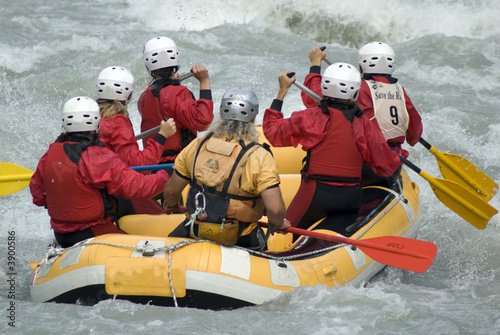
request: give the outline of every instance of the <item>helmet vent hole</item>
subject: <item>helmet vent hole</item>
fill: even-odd
[[[247,114],[247,112],[243,111],[241,111],[241,115],[242,114],[246,116]]]
[[[67,117],[68,119],[72,119],[73,117],[73,115],[68,115]]]
[[[156,53],[153,53],[152,56],[154,57],[158,56],[158,55],[157,51]]]

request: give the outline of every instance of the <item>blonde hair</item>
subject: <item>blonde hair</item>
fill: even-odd
[[[209,132],[213,132],[215,137],[224,137],[229,141],[234,139],[238,140],[245,140],[253,142],[258,142],[260,134],[255,128],[253,122],[244,122],[232,120],[221,120],[214,124],[210,127]]]
[[[99,106],[100,110],[101,118],[111,118],[118,114],[121,114],[128,118],[129,115],[126,107],[122,102],[117,100],[99,99],[97,102]]]

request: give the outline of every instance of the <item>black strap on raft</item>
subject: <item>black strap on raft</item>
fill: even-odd
[[[311,152],[312,151],[308,150],[306,155],[303,160],[303,167],[301,171],[302,178],[306,183],[310,180],[315,180],[325,182],[348,183],[360,183],[362,178],[354,178],[326,176],[324,175],[308,174]],[[322,102],[318,106],[324,114],[330,115],[330,122],[333,122],[333,117],[330,113],[329,108],[334,108],[342,112],[344,116],[348,121],[352,123],[355,117],[359,117],[362,115],[362,111],[357,107],[345,109],[345,106],[340,103],[336,101],[329,101],[328,103]]]
[[[79,142],[77,143],[68,143],[63,146],[65,152],[69,159],[78,166],[82,154],[88,147],[92,146],[96,146],[103,147],[102,142],[92,142],[85,138],[77,136],[73,136],[69,138],[71,142]],[[114,222],[117,224],[118,220],[117,219],[116,211],[114,209],[115,202],[113,197],[109,194],[106,188],[99,190],[101,194],[103,200],[104,208],[104,215],[107,217],[112,217]]]

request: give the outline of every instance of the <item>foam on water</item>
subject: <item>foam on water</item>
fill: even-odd
[[[500,11],[500,4],[495,0],[390,0],[382,2],[359,0],[327,3],[318,0],[186,1],[105,0],[96,2],[79,0],[70,2],[25,0],[6,4],[0,12],[3,30],[0,40],[0,161],[12,162],[34,170],[40,157],[61,130],[59,109],[67,99],[79,95],[95,97],[95,80],[100,70],[111,65],[128,67],[136,79],[136,91],[129,107],[132,123],[138,133],[140,121],[136,105],[142,87],[150,81],[141,59],[142,47],[147,40],[158,35],[170,36],[178,43],[181,59],[181,73],[187,72],[192,64],[201,63],[209,69],[216,112],[222,94],[231,87],[244,86],[255,91],[261,103],[257,124],[278,92],[278,75],[286,70],[295,71],[300,82],[309,70],[308,52],[318,44],[327,46],[328,59],[357,63],[357,47],[374,39],[386,41],[395,48],[397,61],[395,73],[422,115],[424,124],[424,138],[440,150],[465,156],[495,180],[500,180],[500,122],[498,84],[500,73],[500,26],[496,24]],[[106,334],[112,332],[127,334],[153,332],[227,334],[234,333],[303,334],[306,329],[311,334],[387,334],[393,333],[430,334],[499,333],[500,277],[499,259],[500,219],[495,215],[484,231],[479,231],[456,215],[437,200],[429,184],[414,173],[409,173],[421,189],[422,223],[419,238],[437,243],[438,254],[431,268],[422,274],[388,267],[364,288],[346,288],[303,287],[263,305],[234,311],[217,312],[136,305],[121,301],[102,302],[93,307],[30,303],[27,298],[30,276],[29,261],[39,259],[52,238],[47,211],[33,205],[27,188],[13,195],[0,197],[0,306],[7,306],[6,233],[15,229],[17,239],[17,289],[18,333],[52,334],[65,332]],[[440,177],[436,159],[420,144],[410,150],[410,159],[429,174]],[[283,109],[285,115],[303,108],[298,89],[293,86],[287,95]],[[198,81],[189,78],[185,84],[198,96]],[[0,333],[11,332],[1,312]],[[500,209],[498,195],[489,203]]]

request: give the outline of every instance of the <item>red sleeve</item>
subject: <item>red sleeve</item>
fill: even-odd
[[[47,153],[47,151],[41,158],[34,173],[31,178],[29,186],[33,201],[34,204],[41,207],[46,205],[46,200],[46,192],[45,194],[43,175]]]
[[[360,89],[358,95],[358,97],[356,101],[358,105],[363,112],[363,113],[368,119],[372,119],[374,115],[373,103],[371,93],[367,83],[365,80],[362,80]]]
[[[263,122],[263,131],[266,137],[272,145],[277,147],[292,146],[296,147],[300,143],[305,151],[315,146],[323,140],[326,134],[326,130],[328,123],[329,115],[323,114],[320,109],[316,107],[292,113],[290,118],[284,120],[282,112],[270,108],[265,111]]]
[[[147,142],[147,145],[143,151],[140,150],[135,137],[132,125],[129,119],[122,115],[119,114],[110,119],[101,119],[100,139],[104,146],[117,154],[127,165],[132,166],[155,165],[160,161],[163,150],[163,143],[159,143],[150,138]]]
[[[371,166],[375,173],[383,177],[388,177],[392,175],[401,164],[400,160],[397,154],[390,149],[386,141],[378,128],[377,128],[364,116],[360,117],[355,117],[353,121],[353,129],[358,149],[362,156],[365,163]]]
[[[321,83],[322,77],[320,74],[314,73],[309,73],[306,77],[304,82],[304,86],[305,86],[321,97],[322,97]],[[308,108],[314,107],[318,105],[318,102],[314,99],[310,97],[307,93],[303,92],[301,92],[301,97],[304,104],[304,105]]]
[[[403,87],[405,98],[406,106],[409,116],[409,125],[406,134],[406,140],[409,145],[414,146],[418,142],[421,137],[423,131],[423,127],[421,117],[410,99],[407,95]]]
[[[101,189],[106,188],[110,194],[116,194],[128,199],[139,198],[150,198],[162,192],[165,184],[168,179],[168,175],[165,171],[161,170],[154,174],[146,175],[141,174],[133,170],[122,161],[119,156],[107,149],[93,146],[84,151],[81,157],[79,165],[79,172],[83,182],[96,188]]]
[[[160,107],[162,114],[174,119],[182,128],[186,128],[197,131],[202,131],[206,130],[213,120],[213,101],[211,100],[200,98],[199,100],[195,100],[191,91],[184,86],[180,85],[176,86],[170,86],[163,88],[160,92]]]

